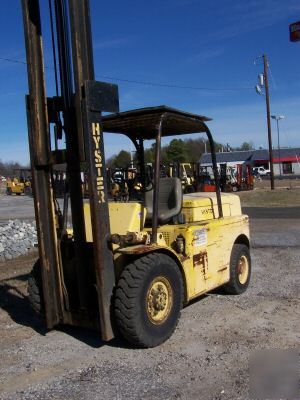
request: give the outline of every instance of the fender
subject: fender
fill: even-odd
[[[156,244],[147,245],[141,244],[143,245],[136,245],[117,249],[114,253],[118,254],[130,256],[139,256],[150,253],[159,252],[167,255],[173,259],[177,264],[182,276],[184,287],[184,304],[186,305],[188,303],[188,299],[187,282],[182,263],[187,259],[183,255],[179,255],[174,251],[168,247],[163,246]]]

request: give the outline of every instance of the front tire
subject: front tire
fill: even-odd
[[[115,300],[115,311],[116,323],[119,330],[123,337],[131,343],[138,347],[146,348],[158,346],[169,338],[176,328],[179,318],[183,302],[183,283],[181,273],[175,261],[166,255],[158,253],[152,253],[136,260],[125,268],[121,275],[117,286]]]
[[[230,281],[224,285],[224,288],[227,293],[237,295],[245,292],[249,285],[251,274],[251,260],[249,248],[245,245],[241,244],[234,244],[232,249],[230,261]]]

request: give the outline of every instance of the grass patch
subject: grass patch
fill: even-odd
[[[267,189],[263,190],[257,190],[240,192],[236,193],[240,196],[242,206],[247,207],[295,207],[300,206],[300,189],[294,189],[290,190],[286,189],[281,189],[272,191]]]

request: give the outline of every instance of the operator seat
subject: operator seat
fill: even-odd
[[[160,178],[159,182],[158,205],[158,224],[166,223],[178,216],[181,212],[183,196],[181,179],[177,178],[171,178]],[[153,189],[145,192],[145,206],[147,211],[146,216],[146,222],[151,222],[153,217]]]

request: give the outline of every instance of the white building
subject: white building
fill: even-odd
[[[269,150],[261,150],[236,151],[216,153],[217,161],[218,164],[227,163],[227,165],[233,167],[239,164],[249,164],[253,167],[263,166],[267,169],[270,169],[269,154]],[[300,175],[300,148],[283,148],[279,150],[274,148],[273,152],[274,172],[275,175],[280,175],[280,169],[282,175]],[[211,158],[210,153],[204,153],[199,160],[201,166],[211,166]]]

